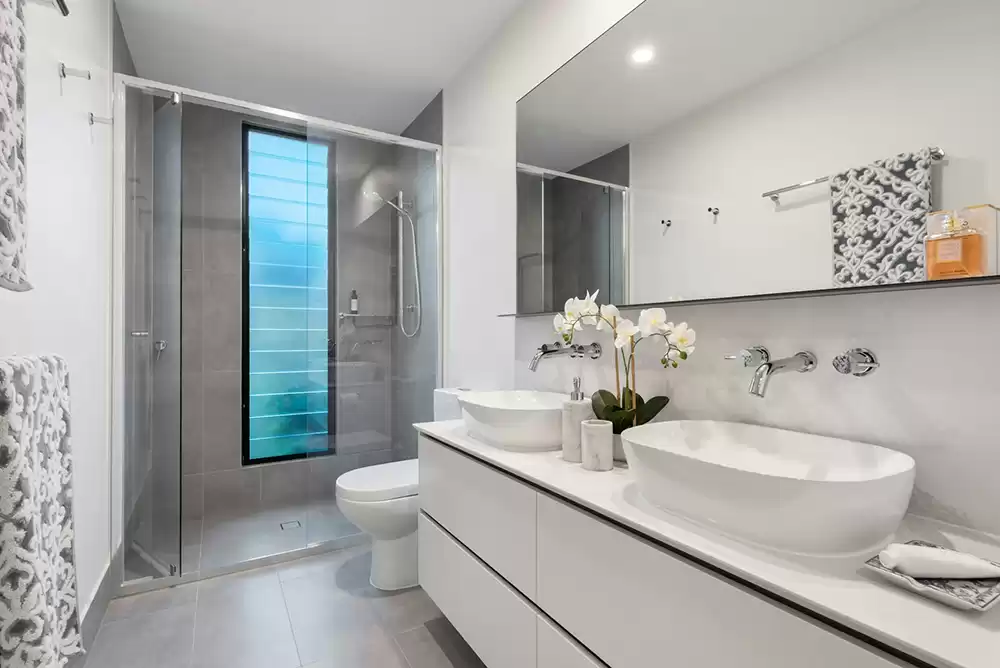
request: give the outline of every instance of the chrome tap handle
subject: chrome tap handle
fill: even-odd
[[[599,359],[602,355],[603,351],[602,347],[600,343],[595,342],[583,348],[583,354],[590,357],[590,359],[594,360]]]
[[[866,376],[874,372],[880,365],[872,351],[862,348],[856,348],[847,351],[835,357],[832,362],[834,367],[839,373],[861,377]]]
[[[756,367],[771,360],[770,355],[768,350],[762,346],[753,346],[746,349],[742,349],[735,355],[728,355],[723,358],[727,360],[738,360],[742,361],[744,367]]]

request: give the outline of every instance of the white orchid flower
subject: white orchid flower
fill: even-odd
[[[615,346],[620,349],[631,345],[632,338],[639,333],[639,328],[631,321],[627,319],[618,320],[617,331],[617,335],[615,341]]]
[[[583,328],[579,318],[582,316],[583,301],[577,298],[570,298],[565,302],[564,309],[565,313],[564,318],[566,322],[564,331],[568,332],[574,329],[579,331]],[[575,323],[571,328],[570,323]]]
[[[666,354],[666,358],[671,361],[678,359],[680,356],[680,351],[675,348],[670,348]]]
[[[568,323],[563,315],[564,314],[557,314],[554,316],[553,325],[556,333],[560,335],[565,335],[568,331]]]
[[[612,304],[608,304],[600,306],[600,314],[602,318],[598,320],[597,327],[598,331],[613,329],[610,323],[620,318],[620,313],[618,308]]]
[[[643,335],[648,337],[658,334],[668,334],[671,328],[670,324],[666,322],[666,315],[664,309],[660,308],[641,310],[638,326]]]
[[[668,342],[682,351],[689,354],[694,350],[694,346],[696,339],[696,331],[690,328],[686,322],[682,322],[673,329],[668,337]]]
[[[579,312],[582,317],[582,323],[588,325],[593,325],[597,324],[597,316],[599,313],[599,308],[596,301],[599,291],[598,289],[592,296],[588,291],[584,300],[578,300],[578,304]]]

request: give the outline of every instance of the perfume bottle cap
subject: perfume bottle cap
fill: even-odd
[[[580,386],[582,382],[580,377],[573,377],[573,390],[570,396],[571,400],[578,401],[583,400],[584,396]]]

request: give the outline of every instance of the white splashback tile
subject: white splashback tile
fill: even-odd
[[[1000,286],[972,286],[943,289],[731,304],[666,307],[669,320],[688,320],[698,333],[697,352],[678,370],[663,370],[656,361],[659,347],[654,341],[643,345],[638,384],[644,397],[665,392],[672,401],[662,415],[667,419],[705,418],[748,422],[874,443],[908,453],[917,460],[917,489],[911,511],[993,533],[1000,533],[1000,486],[995,483],[1000,466],[1000,355],[996,354],[1000,335]],[[516,384],[521,388],[569,391],[572,377],[582,372],[586,392],[614,385],[611,338],[588,329],[577,341],[601,340],[606,352],[600,361],[544,360],[535,374],[526,367],[538,344],[555,339],[550,318],[518,319],[516,327]],[[788,374],[774,377],[763,400],[750,396],[747,389],[752,370],[722,358],[750,345],[765,345],[775,359],[810,349],[820,360],[816,370],[807,374]],[[841,375],[831,367],[831,358],[851,347],[870,347],[883,366],[867,379]]]

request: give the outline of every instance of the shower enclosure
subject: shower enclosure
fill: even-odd
[[[440,146],[436,143],[381,133],[119,75],[116,92],[117,244],[116,319],[121,331],[113,476],[122,514],[115,521],[121,541],[119,564],[127,592],[213,575],[365,540],[335,507],[335,480],[353,468],[417,456],[412,423],[432,418],[432,392],[439,378]]]

